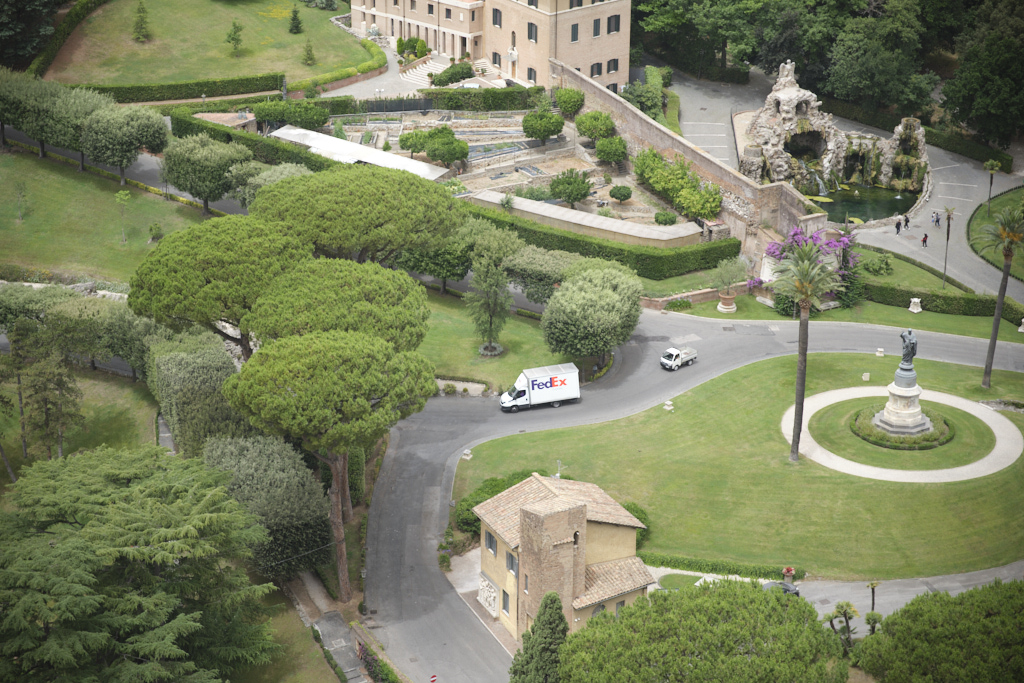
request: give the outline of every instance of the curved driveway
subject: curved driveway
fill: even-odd
[[[726,321],[644,311],[633,339],[617,351],[614,367],[602,380],[584,388],[581,403],[511,415],[501,413],[495,400],[431,400],[424,411],[403,421],[392,431],[392,441],[373,495],[368,531],[366,605],[372,612],[368,623],[396,663],[415,681],[428,681],[433,673],[446,683],[505,683],[511,659],[437,569],[436,548],[448,520],[449,501],[457,463],[462,450],[491,439],[512,434],[609,421],[645,410],[726,372],[752,362],[796,352],[798,324],[790,321]],[[888,327],[845,323],[815,322],[811,325],[810,352],[872,353],[880,346],[895,354],[899,347],[898,329]],[[983,363],[987,340],[918,331],[922,359],[979,366]],[[674,373],[663,372],[656,360],[667,345],[690,343],[702,354],[696,365]],[[1000,343],[994,364],[999,368],[1024,372],[1024,345]]]

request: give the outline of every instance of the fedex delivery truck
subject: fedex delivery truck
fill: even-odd
[[[578,369],[573,363],[524,370],[509,391],[501,395],[499,400],[502,411],[517,412],[522,408],[528,408],[543,404],[549,404],[557,409],[563,402],[579,400],[580,394]]]

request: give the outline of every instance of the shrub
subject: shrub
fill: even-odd
[[[625,185],[619,185],[611,188],[609,192],[610,197],[617,200],[621,203],[631,198],[632,194],[632,188]]]
[[[329,121],[329,112],[325,109],[308,100],[298,101],[290,101],[259,102],[253,106],[253,112],[257,121],[283,123],[311,130],[316,130],[323,127]]]
[[[416,56],[419,60],[426,56],[427,52],[427,47],[426,42],[422,39],[418,39],[416,43]]]
[[[677,217],[675,213],[664,211],[660,211],[655,214],[655,222],[659,225],[674,225],[677,221]]]
[[[534,111],[523,117],[522,124],[523,133],[526,137],[540,140],[546,144],[547,139],[553,136],[557,136],[562,130],[564,125],[564,119],[556,114],[549,112]]]
[[[462,62],[453,65],[434,75],[433,82],[434,86],[439,87],[443,87],[453,83],[474,77],[475,73],[471,64],[467,62]]]
[[[887,253],[883,253],[876,259],[864,260],[863,267],[866,272],[873,275],[882,276],[891,275],[894,271],[891,254]]]
[[[596,155],[599,160],[611,163],[617,163],[625,160],[627,156],[627,148],[625,140],[618,136],[596,140]]]
[[[622,506],[648,528],[636,529],[636,549],[639,551],[645,543],[650,531],[650,519],[646,510],[637,503],[626,501]]]
[[[581,90],[570,88],[561,88],[555,94],[555,101],[560,111],[567,116],[572,117],[582,108],[585,99],[584,94]]]
[[[600,139],[610,137],[614,130],[615,126],[614,122],[608,114],[600,111],[591,111],[577,117],[575,123],[578,133],[596,141]]]
[[[424,96],[432,99],[434,108],[441,109],[484,111],[522,110],[531,108],[531,99],[545,90],[542,86],[525,87],[516,85],[506,88],[470,89],[425,89],[420,91]]]
[[[646,551],[638,551],[637,555],[647,565],[657,567],[665,567],[684,570],[725,575],[735,575],[743,577],[782,580],[784,567],[772,565],[742,563],[725,560],[707,560]],[[795,580],[803,579],[806,575],[806,569],[796,567],[794,575]]]
[[[85,85],[77,86],[109,94],[119,103],[143,102],[200,98],[204,95],[209,97],[233,95],[271,90],[281,90],[284,77],[283,72],[230,78],[208,79],[159,84],[115,85]]]
[[[532,470],[527,469],[513,472],[503,477],[493,477],[486,479],[474,490],[462,498],[455,508],[455,522],[459,530],[467,533],[480,534],[480,519],[471,511],[474,507],[526,479],[531,476]],[[545,471],[537,470],[541,476],[547,476]]]
[[[576,202],[580,202],[588,196],[593,185],[589,180],[586,172],[571,168],[558,173],[551,181],[549,188],[552,195],[568,203],[573,209]]]
[[[554,285],[564,281],[566,269],[582,258],[580,255],[565,251],[544,249],[534,246],[527,246],[502,261],[502,267],[506,272],[511,282],[521,289],[529,301],[542,304],[547,302],[554,292]]]
[[[691,300],[686,298],[681,298],[679,299],[675,299],[670,301],[666,304],[665,309],[670,311],[679,312],[692,309],[693,305]]]
[[[950,442],[955,437],[955,430],[941,414],[929,409],[922,409],[923,413],[932,421],[933,431],[913,436],[900,436],[892,435],[876,427],[872,421],[873,417],[884,408],[884,404],[877,404],[861,410],[851,419],[850,428],[855,435],[871,444],[888,449],[914,451],[932,449]]]
[[[606,207],[602,207],[598,209],[597,215],[608,218],[614,218],[615,214],[610,208]]]
[[[516,188],[514,193],[516,197],[537,201],[544,201],[552,198],[550,191],[548,186],[521,186]]]
[[[445,383],[443,389],[445,395],[454,395],[456,392],[456,386],[452,383]]]
[[[698,270],[704,270],[714,267],[721,259],[738,255],[740,248],[740,241],[732,238],[683,247],[667,248],[630,245],[579,234],[508,214],[498,210],[470,204],[467,208],[471,216],[482,218],[502,228],[513,230],[527,243],[547,249],[570,251],[584,256],[618,262],[632,269],[641,277],[658,280]]]

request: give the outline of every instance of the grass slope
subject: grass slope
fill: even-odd
[[[984,206],[976,212],[968,227],[968,240],[978,228],[987,223],[994,223],[993,219],[998,212],[1007,208],[1020,207],[1024,198],[1024,189],[1018,189],[994,198],[991,203],[991,217],[989,216],[987,208]],[[1000,275],[1003,265],[1003,258],[1001,253],[988,252],[980,256],[991,263],[994,267],[998,269],[999,273],[993,273],[991,277],[991,287],[993,291],[997,289]],[[1016,255],[1011,266],[1011,274],[1024,282],[1024,257]]]
[[[105,373],[83,370],[77,373],[79,387],[83,393],[83,410],[86,420],[84,427],[69,434],[65,447],[65,453],[73,453],[82,449],[90,449],[105,445],[117,448],[155,442],[155,424],[157,404],[145,384]],[[12,416],[0,419],[0,441],[16,473],[24,466],[17,417]],[[0,496],[10,483],[6,468],[0,467]]]
[[[794,466],[787,462],[789,448],[779,429],[783,413],[792,403],[796,355],[758,362],[726,374],[675,398],[673,413],[657,407],[611,423],[505,437],[475,447],[473,460],[458,463],[454,495],[458,499],[486,478],[525,468],[551,470],[556,457],[572,468],[573,477],[601,485],[616,501],[637,501],[649,511],[652,522],[646,549],[695,557],[807,567],[811,574],[839,579],[892,578],[963,572],[1006,564],[1024,557],[1024,525],[1020,524],[1020,510],[1024,508],[1024,458],[997,474],[971,481],[937,485],[897,484],[847,476],[803,459]],[[1024,395],[1024,374],[995,371],[992,390],[980,390],[977,369],[920,360],[914,363],[924,386],[976,400]],[[834,388],[863,385],[860,374],[868,371],[882,378],[892,373],[893,359],[851,354],[811,354],[809,361],[807,395]],[[1023,429],[1024,414],[1003,413]]]
[[[54,161],[41,160],[27,153],[0,154],[0,262],[85,275],[102,279],[126,282],[153,245],[148,244],[151,223],[159,223],[166,234],[202,221],[199,210],[129,187],[122,188],[114,181],[87,173],[79,173],[74,167]],[[121,245],[121,219],[114,195],[125,188],[132,194],[124,221],[128,244]],[[19,221],[13,183],[17,179],[26,181],[27,197],[24,220]]]
[[[872,466],[895,469],[920,470],[953,468],[969,464],[988,455],[995,446],[994,433],[984,422],[964,411],[943,404],[921,401],[924,407],[942,414],[955,430],[954,440],[931,450],[909,451],[889,449],[871,444],[855,435],[850,428],[850,423],[854,415],[864,408],[885,403],[885,399],[880,397],[847,400],[833,405],[818,412],[811,418],[809,426],[814,438],[825,448],[850,460]]]
[[[270,664],[236,673],[231,676],[233,683],[338,683],[338,678],[328,664],[319,645],[312,638],[310,629],[304,626],[297,612],[288,599],[278,590],[263,599],[273,613],[270,622],[275,643],[282,646],[283,650]]]
[[[915,314],[906,309],[864,301],[849,309],[834,309],[822,312],[812,319],[810,335],[814,335],[814,325],[818,322],[851,322],[884,325],[988,339],[991,333],[992,318],[984,316],[957,316],[926,311]],[[717,302],[708,302],[694,305],[687,313],[698,316],[718,319],[779,321],[788,319],[780,316],[771,308],[757,302],[753,296],[744,295],[736,297],[737,313],[725,314],[716,311]],[[1001,320],[998,341],[1024,343],[1024,335],[1020,334],[1014,325]]]
[[[433,363],[438,376],[476,379],[490,383],[492,390],[510,386],[523,369],[567,362],[571,359],[552,354],[544,342],[538,321],[513,315],[509,319],[499,338],[499,343],[506,349],[502,355],[494,358],[485,358],[477,353],[481,342],[463,302],[452,296],[443,296],[428,289],[428,302],[431,312],[428,334],[418,350]]]
[[[355,37],[330,23],[329,17],[349,12],[348,4],[339,3],[336,13],[314,9],[286,0],[150,0],[146,2],[153,39],[142,45],[131,39],[137,0],[113,0],[98,9],[76,28],[47,73],[46,78],[68,83],[115,85],[162,83],[212,78],[234,77],[283,71],[290,81],[324,74],[339,68],[354,66],[370,58]],[[234,19],[243,26],[241,49],[236,57],[225,39]],[[290,15],[293,5],[298,7],[304,30],[301,34],[288,33]],[[318,62],[312,66],[302,64],[306,39],[311,41]]]

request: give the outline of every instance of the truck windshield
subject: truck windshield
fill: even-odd
[[[666,352],[663,356],[662,358],[666,360],[670,360],[670,361],[675,359],[675,357],[673,354],[669,353]]]

